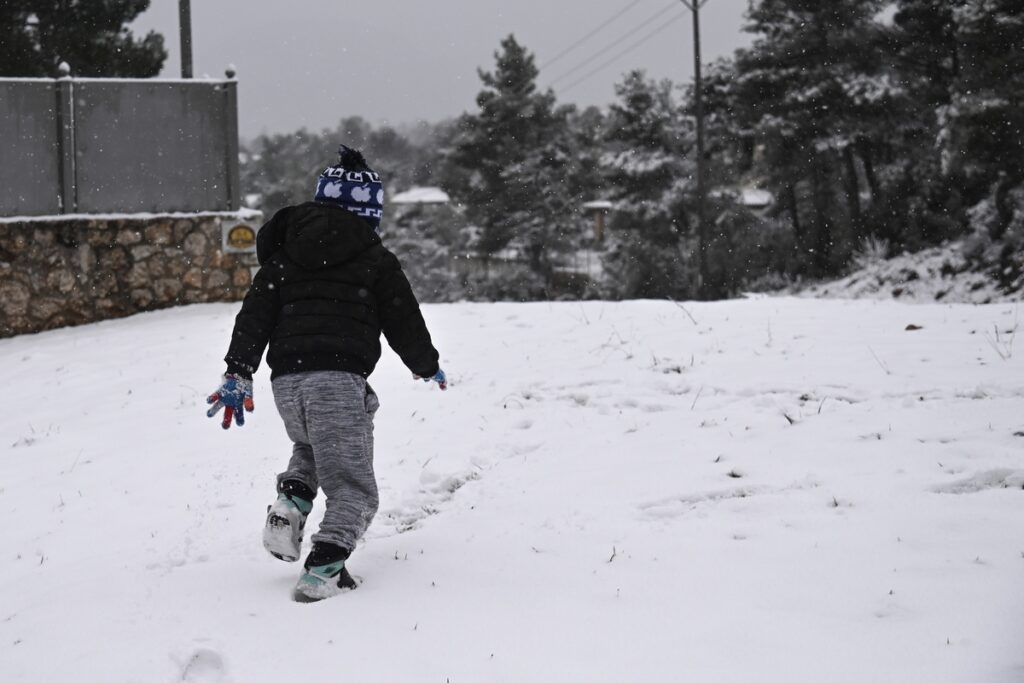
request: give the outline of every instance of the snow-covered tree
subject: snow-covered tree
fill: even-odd
[[[690,231],[685,204],[695,184],[692,130],[673,94],[673,84],[668,81],[653,82],[640,70],[629,73],[616,87],[617,101],[611,105],[606,128],[605,149],[602,165],[615,209],[611,223],[613,244],[605,260],[612,293],[624,297],[694,296],[696,290],[697,264],[693,240],[685,239]]]
[[[739,51],[736,63],[736,109],[764,149],[764,161],[772,185],[788,210],[798,247],[806,252],[812,272],[823,274],[835,271],[849,253],[850,247],[876,227],[868,222],[863,201],[862,175],[866,176],[872,201],[881,193],[871,170],[880,144],[884,120],[904,91],[885,71],[877,48],[881,36],[874,18],[884,3],[879,0],[838,0],[826,4],[815,0],[763,0],[749,9],[747,30],[757,35],[751,48]]]
[[[463,225],[464,218],[456,207],[443,204],[439,205],[426,205],[386,206],[387,219],[382,228],[381,235],[386,246],[398,256],[418,298],[423,302],[454,301],[465,297],[467,293],[458,280],[453,265],[453,257],[460,244],[460,229]]]
[[[1011,192],[1024,184],[1024,5],[1018,0],[976,0],[957,8],[954,14],[962,51],[960,75],[955,86],[950,109],[951,122],[963,150],[964,173],[969,182],[991,188],[997,218],[991,229],[993,238],[997,238],[1009,228],[1016,211],[1024,209],[1011,200]]]
[[[889,184],[893,189],[879,194],[891,215],[888,239],[906,244],[936,242],[962,232],[964,223],[964,192],[971,193],[964,185],[961,156],[950,123],[950,105],[956,83],[960,77],[962,57],[954,10],[967,0],[897,0],[891,28],[887,34],[884,46],[893,66],[895,77],[907,93],[903,106],[886,126],[885,145],[874,145],[884,151],[867,168],[872,185]]]
[[[241,180],[245,193],[259,195],[257,207],[269,214],[282,207],[311,199],[318,175],[326,166],[335,162],[338,144],[345,144],[362,151],[371,165],[383,178],[388,196],[407,189],[415,184],[429,184],[435,180],[433,160],[439,157],[437,136],[440,126],[423,126],[417,133],[417,142],[413,141],[402,132],[388,126],[375,128],[361,116],[343,118],[334,129],[315,133],[302,128],[294,133],[262,135],[244,147]]]
[[[538,72],[533,55],[511,35],[502,41],[493,71],[478,71],[484,87],[477,97],[478,112],[462,116],[448,158],[449,175],[444,186],[450,195],[465,206],[467,218],[481,229],[477,248],[485,254],[494,254],[511,244],[525,251],[532,272],[543,282],[549,271],[552,251],[559,248],[559,236],[571,230],[573,203],[565,175],[574,148],[567,129],[568,108],[558,108],[552,91],[538,92],[536,84]]]
[[[959,70],[947,111],[947,126],[942,137],[945,160],[962,171],[968,201],[972,203],[969,213],[973,235],[968,244],[968,255],[978,267],[990,270],[1008,292],[1024,289],[1024,4],[1011,0],[977,0],[957,6],[953,14],[960,51]]]
[[[328,165],[336,160],[335,152],[336,144],[304,128],[293,133],[262,135],[246,147],[245,161],[240,166],[241,184],[245,193],[257,195],[259,199],[255,207],[264,211],[268,217],[283,207],[311,200],[319,173]]]

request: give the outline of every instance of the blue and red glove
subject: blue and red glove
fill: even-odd
[[[221,425],[224,430],[229,429],[233,417],[239,427],[244,425],[244,411],[250,412],[254,411],[252,380],[230,373],[224,375],[221,387],[207,398],[207,403],[212,404],[207,413],[207,417],[213,417],[223,406],[224,414]]]
[[[421,377],[417,375],[413,375],[415,379],[421,379],[425,382],[433,381],[437,383],[442,391],[447,389],[448,385],[446,376],[443,370],[439,368],[437,372],[431,377]]]

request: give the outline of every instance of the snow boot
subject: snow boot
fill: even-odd
[[[305,562],[305,567],[293,592],[293,599],[297,602],[305,603],[318,601],[357,587],[357,583],[346,569],[345,562],[350,555],[350,550],[330,543],[316,542]]]
[[[297,561],[300,555],[306,519],[312,509],[312,501],[316,494],[305,485],[295,480],[284,480],[278,486],[279,494],[277,500],[268,507],[266,520],[263,532],[263,544],[266,550],[278,559],[289,562]]]

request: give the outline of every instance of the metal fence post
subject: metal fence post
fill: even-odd
[[[61,62],[59,69],[61,75],[55,82],[55,89],[57,110],[58,144],[57,154],[60,173],[59,185],[60,213],[64,214],[77,212],[77,193],[74,106],[74,84],[70,74],[70,66],[65,62]]]
[[[236,69],[232,66],[228,66],[225,72],[227,79],[224,86],[226,113],[225,147],[227,180],[227,210],[236,211],[241,207],[239,157],[237,92]]]
[[[181,74],[183,79],[193,79],[192,38],[190,0],[179,0],[179,23],[181,58]]]

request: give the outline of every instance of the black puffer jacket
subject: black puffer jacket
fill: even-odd
[[[381,356],[380,332],[410,370],[426,378],[438,371],[438,357],[408,281],[397,258],[385,247],[368,223],[343,208],[312,202],[279,210],[257,233],[257,256],[261,266],[237,316],[227,357],[228,371],[250,376],[258,367],[264,350],[269,342],[267,358],[273,377],[298,372],[325,370],[342,370],[368,377]]]

